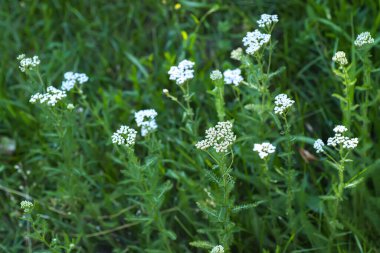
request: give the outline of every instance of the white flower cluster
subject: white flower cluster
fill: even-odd
[[[243,77],[241,75],[241,70],[239,69],[232,70],[228,69],[229,70],[224,71],[223,76],[224,74],[224,82],[227,84],[235,84],[233,85],[237,86],[243,81]]]
[[[247,46],[246,53],[252,55],[256,53],[264,44],[268,43],[271,37],[271,35],[269,34],[262,33],[258,30],[257,29],[252,32],[248,32],[242,41],[244,46]]]
[[[31,70],[36,67],[40,64],[40,61],[38,56],[34,56],[30,58],[26,58],[25,55],[26,54],[22,54],[17,57],[18,58],[16,59],[20,61],[20,65],[19,67],[22,72],[24,72],[27,70]]]
[[[324,152],[323,147],[325,146],[324,142],[320,139],[317,139],[314,143],[314,145],[313,146],[317,153],[319,153]]]
[[[46,104],[49,106],[55,106],[57,102],[58,102],[67,96],[65,91],[60,90],[52,86],[49,86],[47,89],[47,93],[41,94],[42,93],[37,93],[31,96],[29,102],[34,104],[35,103],[39,102],[41,104]]]
[[[184,60],[180,62],[178,66],[172,66],[168,72],[169,76],[170,75],[169,79],[171,80],[175,80],[178,86],[182,84],[186,81],[193,78],[194,76],[194,72],[193,68],[195,64],[194,62],[188,60]]]
[[[269,27],[273,24],[277,23],[279,21],[278,16],[279,15],[276,15],[262,14],[260,18],[257,22],[259,26],[259,27],[263,28],[265,27]]]
[[[135,119],[137,126],[141,127],[141,135],[144,136],[152,132],[156,129],[157,129],[157,125],[155,119],[155,118],[158,114],[157,113],[154,109],[148,109],[144,110],[141,110],[137,112],[135,112]]]
[[[134,129],[124,125],[122,125],[112,136],[112,143],[114,143],[120,145],[124,145],[128,147],[134,146],[137,133],[138,132]]]
[[[339,125],[332,130],[336,133],[335,134],[333,137],[328,138],[327,143],[328,146],[332,146],[335,147],[338,145],[342,145],[343,148],[352,149],[356,148],[359,142],[358,138],[350,138],[343,135],[347,130],[347,129],[345,126]]]
[[[347,60],[345,52],[341,51],[337,51],[339,52],[336,52],[332,59],[335,62],[342,66],[346,65],[348,64],[348,60]]]
[[[72,89],[76,83],[82,84],[88,81],[89,79],[87,75],[83,73],[66,72],[64,75],[64,79],[65,79],[62,83],[61,89],[64,90],[68,91]]]
[[[26,213],[30,212],[33,208],[34,206],[32,202],[24,200],[23,202],[22,200],[20,204],[21,208],[22,209],[23,209],[25,213]]]
[[[206,130],[206,135],[205,139],[195,144],[196,148],[203,150],[212,147],[216,150],[215,151],[219,153],[222,152],[224,153],[228,151],[228,147],[232,145],[235,141],[236,137],[233,132],[232,129],[233,126],[231,122],[227,121],[223,122],[218,122],[217,125]]]
[[[258,152],[259,155],[261,159],[262,159],[266,158],[269,154],[274,153],[276,149],[276,147],[272,145],[272,144],[268,142],[265,142],[261,144],[254,144],[253,152],[254,151]]]
[[[216,245],[218,246],[213,247],[210,253],[224,253],[224,247],[220,245]]]
[[[286,94],[280,94],[275,97],[275,106],[274,110],[275,114],[284,114],[288,108],[290,108],[295,102],[295,101],[290,99]]]
[[[219,70],[215,70],[211,72],[210,77],[211,80],[215,81],[223,78],[223,75],[222,74]]]
[[[242,59],[243,53],[243,49],[239,47],[240,48],[237,48],[232,51],[230,56],[232,60],[233,59],[239,61]]]
[[[354,45],[358,47],[361,47],[365,45],[372,44],[374,43],[374,40],[369,32],[364,32],[360,34],[359,34],[354,42]]]

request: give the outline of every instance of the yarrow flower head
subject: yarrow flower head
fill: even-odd
[[[317,139],[314,143],[314,145],[313,146],[317,153],[319,153],[324,152],[323,147],[325,146],[324,142],[320,139]]]
[[[373,44],[374,42],[374,40],[369,32],[364,32],[360,34],[359,34],[354,42],[354,45],[358,47],[362,47],[366,45]]]
[[[248,32],[242,41],[244,46],[247,46],[246,53],[252,55],[256,53],[262,46],[269,42],[271,35],[269,34],[262,33],[258,30],[257,29],[252,32]]]
[[[157,125],[155,119],[155,118],[158,114],[157,113],[154,109],[148,109],[144,110],[141,110],[137,112],[135,112],[135,119],[137,126],[141,127],[141,135],[144,136],[152,132],[156,129],[157,129]]]
[[[233,85],[237,86],[243,81],[243,77],[241,75],[241,70],[239,69],[232,70],[228,69],[229,70],[224,71],[223,76],[224,74],[224,82],[227,84],[235,84]]]
[[[279,21],[278,19],[278,15],[276,15],[262,14],[260,20],[257,21],[258,24],[260,28],[269,27],[273,24],[277,23]]]
[[[61,89],[64,90],[68,91],[72,89],[75,85],[76,83],[81,84],[82,84],[88,81],[89,79],[87,75],[83,73],[66,72],[64,75],[64,79],[65,79],[62,83]]]
[[[194,72],[193,68],[195,64],[194,62],[188,60],[184,60],[180,62],[178,66],[172,66],[168,72],[170,81],[171,80],[175,80],[177,84],[177,85],[181,85],[186,81],[192,79],[194,76]]]
[[[275,114],[280,114],[280,115],[284,114],[287,110],[289,108],[295,103],[295,101],[290,99],[286,94],[280,94],[275,97],[275,106],[274,110]]]
[[[34,104],[35,103],[39,102],[41,104],[46,104],[46,105],[54,107],[58,102],[67,96],[65,91],[60,90],[52,86],[49,86],[47,89],[47,93],[41,94],[42,93],[37,93],[31,96],[29,102]]]
[[[328,138],[327,143],[328,146],[337,147],[335,146],[342,145],[342,147],[348,149],[352,149],[356,148],[359,142],[359,139],[357,138],[350,138],[346,136],[342,135],[348,130],[345,126],[339,125],[332,130],[336,133],[335,134],[333,137]]]
[[[118,145],[124,145],[128,147],[130,147],[134,146],[137,133],[138,132],[134,129],[124,125],[123,125],[115,132],[114,132],[111,138],[112,139],[112,143],[114,143]]]
[[[25,54],[22,54],[17,57],[18,58],[16,59],[20,61],[20,65],[19,67],[22,72],[24,72],[27,70],[31,70],[37,67],[40,63],[39,57],[38,56],[34,56],[30,58],[26,58]]]
[[[335,62],[342,66],[346,65],[348,64],[348,60],[347,60],[345,52],[341,51],[337,51],[339,52],[336,52],[332,59]]]
[[[239,47],[239,48],[234,49],[231,53],[231,57],[230,55],[231,59],[233,59],[239,61],[242,59],[243,55],[243,49]]]
[[[220,245],[216,245],[218,246],[213,247],[210,253],[224,253],[224,247]]]
[[[205,139],[195,144],[196,148],[203,150],[204,150],[211,147],[214,148],[217,153],[221,153],[219,152],[225,153],[227,152],[229,147],[235,142],[236,138],[236,137],[232,130],[233,125],[230,121],[227,121],[223,122],[218,122],[217,125],[206,130],[206,135]]]
[[[259,155],[261,159],[262,159],[266,158],[269,154],[274,153],[276,149],[277,148],[268,142],[264,142],[260,144],[254,144],[253,152],[254,151],[258,152]]]
[[[211,80],[215,81],[223,78],[223,75],[222,74],[219,70],[215,70],[211,72],[210,77]]]
[[[25,201],[21,201],[20,205],[24,212],[27,213],[31,212],[31,210],[32,210],[34,206],[32,202],[24,200]]]

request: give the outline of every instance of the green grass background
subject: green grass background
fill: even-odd
[[[342,122],[338,101],[330,95],[341,90],[341,84],[331,71],[331,57],[337,49],[346,51],[350,59],[354,60],[352,42],[357,34],[369,30],[377,42],[380,20],[380,2],[372,0],[349,1],[345,0],[221,1],[180,1],[181,9],[174,9],[176,2],[168,0],[120,1],[12,1],[0,0],[0,136],[5,143],[4,136],[16,142],[16,151],[8,155],[2,146],[0,161],[0,252],[25,252],[24,227],[20,225],[19,203],[25,190],[18,187],[27,185],[30,195],[40,203],[42,212],[46,214],[50,230],[57,234],[64,232],[71,236],[81,235],[80,249],[84,252],[119,252],[138,242],[138,232],[132,228],[122,229],[99,236],[86,236],[126,224],[123,215],[107,218],[126,208],[124,190],[118,184],[122,165],[110,142],[110,134],[122,124],[133,124],[133,111],[154,107],[158,112],[159,137],[161,141],[159,170],[174,186],[165,199],[164,210],[168,210],[166,221],[178,237],[172,244],[175,252],[202,252],[188,245],[190,241],[204,239],[196,230],[210,226],[196,209],[195,202],[205,197],[201,186],[207,185],[207,180],[201,177],[200,170],[208,160],[192,146],[199,139],[191,139],[182,129],[180,109],[162,95],[163,87],[180,94],[174,82],[168,80],[167,70],[185,57],[196,62],[195,80],[191,82],[191,89],[196,93],[192,105],[196,112],[200,138],[206,127],[217,122],[212,100],[207,91],[213,88],[208,76],[211,70],[237,67],[237,63],[229,58],[231,50],[242,45],[241,40],[245,33],[256,28],[256,21],[261,13],[278,14],[280,19],[273,35],[278,42],[273,59],[274,69],[285,66],[286,70],[274,80],[273,90],[287,92],[296,100],[296,111],[291,130],[298,139],[294,144],[299,184],[296,193],[297,219],[298,229],[294,238],[280,216],[274,224],[265,223],[265,215],[276,216],[258,208],[248,213],[241,213],[235,219],[241,226],[235,237],[233,252],[261,252],[266,249],[273,253],[277,247],[283,252],[325,252],[326,234],[321,217],[323,212],[318,195],[325,193],[335,175],[333,171],[317,162],[306,163],[297,151],[302,148],[312,151],[312,138],[328,138],[333,126]],[[54,150],[54,143],[49,141],[48,120],[39,114],[39,109],[28,102],[31,93],[30,82],[19,70],[16,58],[21,53],[40,56],[43,79],[59,88],[64,72],[72,70],[89,74],[90,80],[85,86],[86,97],[94,110],[86,116],[83,128],[77,130],[76,153],[78,185],[72,189],[66,189],[59,164],[62,155]],[[377,252],[380,248],[380,181],[379,170],[380,165],[379,77],[377,70],[380,58],[377,44],[372,50],[374,94],[374,103],[369,112],[372,142],[359,144],[368,148],[363,157],[356,157],[352,170],[366,168],[365,181],[347,194],[340,214],[350,232],[342,235],[343,240],[339,247],[342,252]],[[274,125],[264,126],[253,117],[254,112],[245,110],[234,102],[230,90],[226,95],[228,117],[242,123],[235,130],[238,137],[234,175],[237,179],[235,194],[239,202],[259,201],[264,198],[253,174],[260,161],[251,150],[254,143],[273,136]],[[32,172],[27,178],[21,177],[13,167],[17,164]],[[358,135],[362,124],[356,119],[351,132]],[[64,215],[51,210],[62,210]]]

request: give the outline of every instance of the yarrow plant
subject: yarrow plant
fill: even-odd
[[[355,41],[354,40],[354,45],[358,47],[361,47],[375,43],[374,42],[374,40],[369,32],[367,31],[368,32],[364,32],[358,35]]]
[[[228,69],[223,73],[224,77],[224,82],[227,84],[235,84],[233,85],[237,86],[243,81],[243,77],[241,75],[241,70],[239,69],[232,70]]]
[[[22,208],[25,213],[30,213],[32,210],[34,206],[32,202],[25,200],[23,202],[22,200],[20,204],[21,210]]]
[[[224,247],[220,245],[216,245],[218,246],[213,247],[210,253],[224,253]]]
[[[328,146],[336,147],[340,145],[342,145],[342,147],[348,149],[352,149],[356,148],[359,142],[358,138],[350,138],[342,135],[348,130],[345,126],[339,125],[332,130],[336,133],[335,134],[333,137],[328,138],[327,143]]]
[[[141,127],[141,135],[144,136],[145,136],[154,131],[157,129],[157,122],[156,124],[155,118],[158,114],[157,113],[154,109],[148,109],[144,110],[141,110],[137,112],[135,112],[135,120],[138,127]]]
[[[112,136],[112,143],[114,143],[118,145],[125,145],[126,147],[130,147],[134,146],[136,138],[137,132],[137,131],[132,128],[128,127],[129,126],[122,125]]]
[[[246,53],[250,55],[253,55],[261,49],[263,45],[264,45],[270,41],[271,36],[270,34],[262,33],[258,30],[257,29],[252,32],[248,32],[242,41],[244,46],[246,46]]]
[[[29,102],[34,104],[35,103],[39,102],[41,104],[45,104],[49,106],[54,107],[56,104],[67,96],[66,92],[58,89],[52,86],[49,86],[47,89],[47,93],[41,94],[42,93],[37,93],[31,96]]]
[[[259,27],[263,28],[267,27],[268,28],[275,24],[279,21],[278,16],[279,15],[276,15],[262,14],[260,18],[257,22],[259,26]]]
[[[243,56],[243,49],[239,47],[240,48],[237,48],[232,51],[230,56],[232,60],[233,59],[239,61],[241,61]]]
[[[24,72],[28,70],[32,70],[37,67],[40,63],[39,57],[38,56],[34,56],[30,58],[26,58],[25,54],[22,54],[17,57],[18,58],[16,59],[20,61],[20,65],[19,67],[22,72]]]
[[[203,150],[207,149],[211,147],[218,153],[223,153],[228,152],[228,148],[236,141],[236,136],[233,132],[232,129],[233,125],[230,121],[227,121],[223,122],[218,122],[217,125],[206,130],[206,135],[205,139],[195,144],[195,146],[199,149]]]
[[[275,114],[285,115],[288,110],[295,102],[295,101],[290,99],[286,94],[280,94],[275,97],[275,105],[274,110]]]
[[[320,139],[318,139],[314,142],[313,146],[317,153],[319,153],[324,152],[323,147],[325,146],[324,142]]]
[[[168,74],[170,75],[168,79],[176,81],[177,85],[181,85],[186,81],[191,79],[194,78],[194,71],[193,66],[194,68],[195,63],[191,61],[185,59],[178,64],[178,66],[172,66],[169,71]]]
[[[345,52],[341,51],[337,51],[339,52],[336,52],[332,58],[333,61],[337,63],[341,66],[344,66],[348,64],[348,60],[347,60]]]
[[[62,83],[61,89],[64,90],[69,91],[74,87],[76,83],[81,84],[82,84],[88,81],[89,79],[87,75],[83,73],[66,72],[64,75],[64,79],[65,79]]]
[[[270,143],[268,142],[264,142],[260,144],[254,144],[253,152],[254,151],[258,152],[258,153],[261,159],[265,159],[268,155],[275,152],[276,149],[277,148]]]
[[[215,70],[211,72],[210,77],[211,80],[215,81],[223,78],[223,75],[222,74],[219,70]]]

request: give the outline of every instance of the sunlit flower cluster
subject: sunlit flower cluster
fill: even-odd
[[[275,106],[274,110],[275,114],[280,114],[280,115],[284,114],[287,110],[289,108],[295,103],[295,101],[290,99],[286,94],[280,94],[275,97]]]
[[[324,142],[320,139],[317,139],[314,143],[314,145],[313,146],[317,153],[319,153],[324,152],[323,147],[325,146]]]
[[[232,70],[228,69],[229,70],[224,71],[223,76],[224,74],[224,82],[227,84],[235,84],[233,85],[237,86],[243,81],[243,77],[241,75],[241,70],[239,69]]]
[[[35,103],[39,102],[41,104],[45,104],[49,106],[54,106],[61,100],[67,96],[65,91],[60,90],[52,86],[49,86],[47,89],[47,93],[41,94],[42,93],[37,93],[31,96],[30,100],[28,101],[31,103]]]
[[[192,79],[194,76],[194,72],[193,68],[195,64],[194,62],[188,60],[184,60],[180,62],[178,66],[172,66],[168,72],[170,81],[171,80],[175,80],[177,84],[177,85],[181,85],[186,81]]]
[[[123,125],[115,132],[114,132],[111,138],[113,143],[120,145],[124,145],[128,147],[134,146],[137,133],[137,131],[132,128],[128,127],[128,126]]]
[[[154,109],[148,109],[144,110],[141,110],[137,112],[135,112],[135,120],[138,127],[141,127],[141,135],[144,136],[145,136],[150,133],[157,129],[157,125],[155,119],[155,118],[158,114],[157,113]]]
[[[17,57],[17,60],[21,61],[19,67],[22,72],[24,72],[27,70],[31,70],[38,66],[40,63],[39,57],[38,56],[34,56],[30,58],[26,58],[25,54],[22,54]]]
[[[214,81],[217,80],[222,79],[223,77],[222,73],[218,70],[213,70],[215,71],[212,71],[210,75],[210,79]]]
[[[252,55],[256,53],[261,47],[270,41],[271,35],[269,34],[262,33],[258,30],[257,29],[252,32],[248,32],[242,41],[243,41],[243,45],[247,47],[246,52],[248,54]]]
[[[218,246],[213,247],[210,253],[224,253],[224,247],[220,245],[216,245]]]
[[[332,59],[335,62],[342,66],[346,65],[348,64],[348,60],[347,60],[345,52],[341,51],[337,51],[339,52],[336,52]]]
[[[374,42],[374,40],[369,32],[364,32],[360,34],[359,34],[354,42],[354,45],[358,47],[361,47],[369,44],[373,44]]]
[[[89,79],[87,75],[83,73],[66,72],[64,75],[64,79],[65,79],[62,83],[61,89],[64,90],[68,91],[72,89],[75,85],[77,83],[82,84],[88,81]]]
[[[242,59],[243,53],[243,49],[239,47],[240,48],[237,48],[232,51],[230,56],[232,60],[233,59],[239,61]]]
[[[268,142],[264,142],[260,144],[254,144],[253,152],[254,151],[258,152],[259,155],[261,159],[262,159],[266,158],[269,154],[274,153],[276,149],[277,148],[270,143]]]
[[[335,146],[342,145],[342,147],[348,149],[352,149],[356,148],[359,142],[358,138],[350,138],[346,136],[344,136],[344,134],[347,130],[347,128],[345,126],[339,125],[332,130],[336,133],[335,134],[333,137],[328,138],[327,143],[328,146],[337,147]]]
[[[25,200],[23,202],[22,200],[20,204],[21,208],[25,213],[29,213],[33,208],[34,206],[32,202]]]
[[[260,18],[261,19],[257,21],[259,27],[263,28],[265,27],[269,27],[273,24],[277,23],[279,21],[278,19],[278,15],[276,15],[262,14]]]
[[[224,153],[227,152],[229,147],[235,142],[236,138],[235,134],[233,133],[232,128],[233,126],[231,122],[227,121],[223,122],[218,122],[217,125],[206,130],[206,135],[205,139],[195,144],[196,148],[203,150],[204,150],[211,147],[215,149],[215,151],[219,153],[222,152]]]

